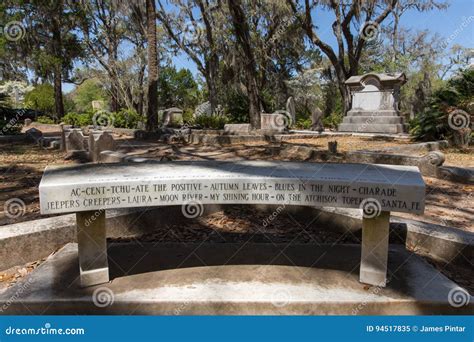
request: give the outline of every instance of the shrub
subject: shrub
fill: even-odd
[[[116,113],[110,113],[110,114],[113,118],[113,123],[114,127],[125,128],[137,128],[139,122],[144,122],[145,118],[138,114],[135,110],[131,109],[123,109]]]
[[[52,115],[55,111],[54,88],[49,84],[42,84],[37,86],[32,90],[25,94],[24,102],[27,108],[41,111]]]
[[[333,112],[328,116],[322,119],[322,120],[324,127],[326,127],[330,129],[337,129],[338,125],[342,122],[343,118],[343,114],[338,112]]]
[[[39,123],[46,124],[53,124],[55,123],[53,119],[47,116],[43,115],[38,117],[37,117],[36,121]]]
[[[250,119],[249,118],[249,101],[247,95],[240,91],[231,89],[224,94],[224,100],[223,98],[224,108],[225,112],[229,117],[230,122],[239,123],[248,123]]]
[[[201,126],[202,128],[219,129],[223,129],[225,124],[229,123],[229,121],[228,117],[219,115],[220,116],[210,116],[202,115],[200,116],[195,118],[193,124]]]
[[[64,123],[78,127],[82,127],[93,124],[93,120],[92,120],[94,113],[90,112],[80,114],[76,113],[70,112],[63,117],[62,120]]]
[[[472,115],[470,105],[474,100],[474,69],[467,69],[452,78],[441,88],[434,93],[430,98],[427,105],[422,112],[417,115],[410,123],[410,132],[414,137],[415,140],[422,140],[427,141],[431,140],[448,139],[453,140],[455,131],[450,126],[450,114],[457,112],[462,114],[458,117],[462,119],[461,124],[467,126],[470,120],[469,116]],[[451,122],[451,124],[457,127],[455,122]]]
[[[309,118],[298,118],[296,121],[296,123],[294,125],[295,128],[300,129],[311,129],[312,124],[312,120]]]

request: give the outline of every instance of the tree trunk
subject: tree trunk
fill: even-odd
[[[209,100],[210,102],[212,115],[216,114],[216,110],[218,103],[218,98],[217,89],[216,85],[218,76],[218,59],[217,55],[213,54],[210,59],[209,68],[209,75],[206,79],[208,87],[209,93]]]
[[[237,41],[244,55],[244,70],[246,77],[247,89],[249,100],[249,113],[251,126],[255,129],[260,129],[261,125],[260,118],[260,111],[259,94],[256,77],[257,73],[255,66],[256,65],[254,56],[250,41],[249,26],[248,28],[247,18],[242,8],[241,0],[228,0],[229,9],[232,17],[233,25]]]
[[[61,36],[60,18],[62,11],[62,2],[60,1],[57,5],[57,13],[53,14],[55,15],[52,19],[53,48],[53,52],[55,57],[59,58],[59,61],[55,61],[54,72],[54,89],[55,107],[55,111],[56,119],[61,119],[64,115],[64,107],[62,93],[62,62],[61,43],[62,45]]]
[[[147,44],[148,66],[148,97],[146,130],[151,131],[155,131],[158,126],[158,121],[157,110],[158,105],[157,101],[158,73],[158,60],[157,47],[156,24],[156,17],[155,0],[146,0],[147,30],[147,38],[148,46]]]

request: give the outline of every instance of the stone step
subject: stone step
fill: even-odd
[[[344,123],[351,124],[349,123],[358,124],[404,124],[404,118],[403,118],[399,116],[393,117],[395,116],[385,116],[373,115],[371,116],[348,116],[344,117],[343,122]]]
[[[405,124],[363,124],[345,123],[341,123],[338,128],[338,131],[343,132],[347,132],[380,133],[403,133],[407,131],[408,126]]]
[[[356,245],[321,244],[227,243],[183,243],[167,244],[136,241],[129,243],[109,243],[109,253],[111,262],[110,275],[111,281],[97,288],[84,290],[80,288],[75,270],[78,264],[77,244],[69,244],[50,257],[24,279],[0,294],[0,305],[3,309],[2,315],[104,314],[177,315],[413,315],[424,313],[437,315],[450,314],[462,315],[473,314],[474,303],[469,296],[467,305],[460,307],[451,306],[448,299],[451,291],[459,288],[457,284],[447,278],[420,257],[408,251],[402,245],[390,245],[388,271],[390,282],[388,287],[370,287],[359,282],[358,272],[361,249]]]
[[[356,110],[351,110],[347,112],[347,116],[371,116],[375,115],[380,116],[399,116],[399,113],[395,110],[378,110],[374,111],[360,110],[354,109]]]

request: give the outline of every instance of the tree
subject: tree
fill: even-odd
[[[74,103],[75,110],[81,113],[84,112],[92,111],[92,101],[99,100],[106,101],[106,94],[103,88],[97,79],[86,79],[83,83],[76,87],[74,91],[71,94],[71,98]]]
[[[146,127],[148,131],[153,131],[158,127],[157,104],[158,69],[157,41],[156,26],[156,19],[155,0],[146,0],[147,29],[148,63],[148,95],[147,118]]]
[[[31,109],[36,110],[43,112],[48,115],[54,114],[55,108],[55,94],[54,87],[49,84],[42,84],[37,86],[32,90],[25,94],[24,102],[26,107]]]
[[[261,125],[260,118],[260,113],[259,90],[257,85],[255,57],[251,45],[249,27],[246,16],[243,9],[241,0],[228,0],[228,4],[234,30],[238,45],[243,53],[244,63],[244,71],[246,79],[246,83],[249,100],[249,113],[251,126],[255,129],[259,129]]]
[[[222,7],[219,0],[216,4],[214,1],[193,0],[185,2],[181,0],[174,0],[170,2],[180,10],[177,14],[172,13],[164,8],[162,1],[158,1],[159,7],[157,14],[158,20],[162,23],[167,34],[177,49],[183,51],[196,65],[199,71],[204,77],[209,95],[209,99],[211,106],[211,111],[214,112],[218,103],[218,91],[217,87],[219,80],[219,50],[222,46],[219,45],[218,37],[223,41],[223,25]]]
[[[177,71],[175,67],[165,67],[160,70],[158,85],[158,101],[161,108],[180,107],[184,109],[194,107],[197,103],[198,87],[191,72],[187,69],[182,69]]]
[[[23,63],[34,73],[35,83],[39,79],[52,82],[54,86],[55,115],[61,118],[64,114],[62,87],[63,81],[68,79],[69,74],[73,67],[73,62],[82,55],[82,49],[75,31],[78,14],[78,8],[70,2],[66,3],[62,0],[54,1],[46,1],[34,0],[26,2],[12,2],[8,9],[12,14],[21,15],[21,25],[26,32],[25,38],[17,41],[18,49],[28,56]]]
[[[339,0],[313,1],[305,0],[303,8],[299,9],[295,0],[287,0],[295,15],[297,16],[311,43],[318,47],[327,56],[335,70],[338,82],[339,90],[344,101],[344,113],[350,109],[350,95],[344,83],[350,76],[357,75],[359,70],[359,62],[363,51],[367,41],[373,39],[373,35],[376,35],[382,22],[386,19],[393,10],[399,0],[389,0],[384,2],[376,0],[355,0],[350,2]],[[315,29],[312,16],[316,6],[319,5],[328,10],[332,11],[335,16],[335,20],[332,25],[332,29],[337,42],[337,52],[326,42],[322,41]],[[358,35],[353,32],[353,27],[360,28],[361,34]],[[363,24],[360,26],[362,18]]]

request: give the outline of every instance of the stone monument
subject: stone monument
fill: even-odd
[[[170,108],[166,109],[163,111],[162,122],[163,126],[178,126],[183,124],[183,110],[179,108],[175,107]]]
[[[296,121],[296,107],[294,99],[291,95],[287,100],[286,105],[286,110],[289,114],[293,123],[297,122]]]
[[[399,112],[399,104],[400,88],[406,81],[406,76],[402,73],[378,74],[372,73],[350,77],[345,83],[350,90],[352,102],[352,107],[344,118],[342,123],[338,126],[338,131],[345,132],[390,133],[405,133],[407,126]]]

